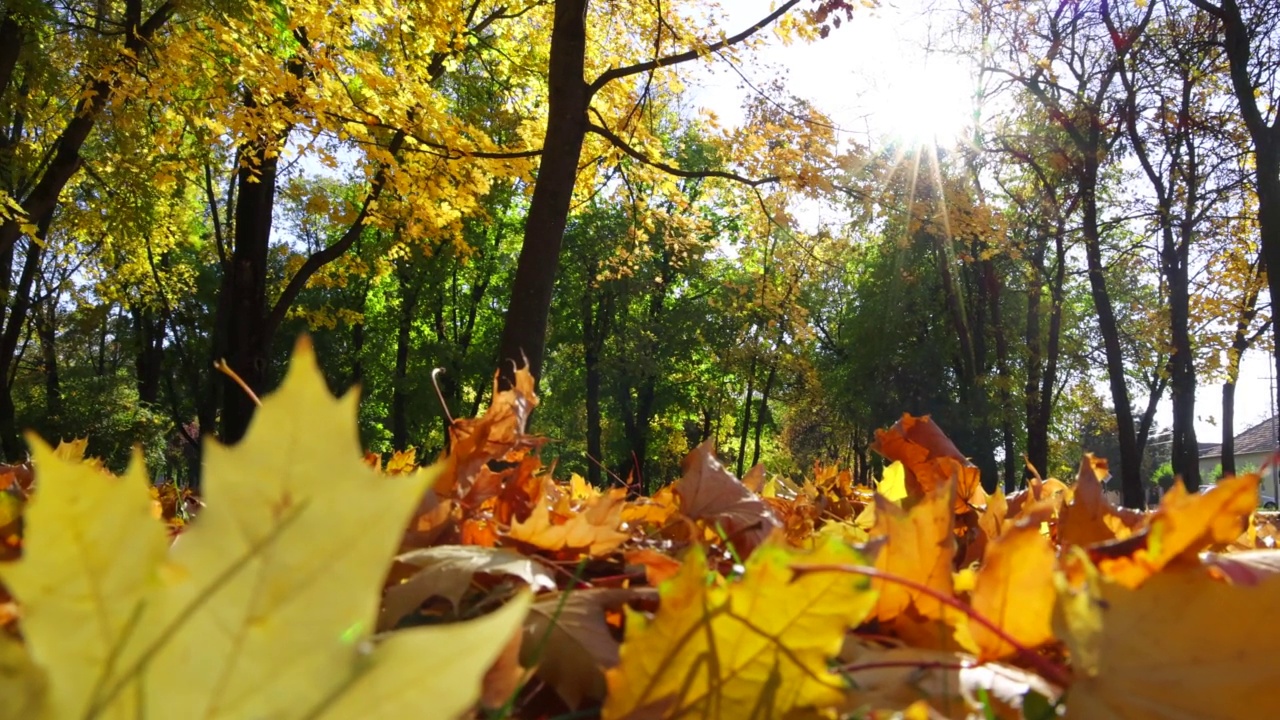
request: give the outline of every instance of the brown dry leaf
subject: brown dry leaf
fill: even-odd
[[[1022,703],[1031,691],[1055,701],[1058,693],[1040,677],[1024,669],[996,663],[983,663],[967,654],[907,647],[887,648],[872,646],[855,640],[847,643],[841,655],[841,672],[857,688],[850,691],[844,710],[856,717],[876,717],[876,711],[903,711],[923,702],[932,713],[923,716],[962,719],[991,717],[983,713],[987,707],[1000,720],[1023,720]],[[986,690],[989,701],[985,706],[978,696],[981,690]]]
[[[514,388],[498,391],[498,373],[494,377],[493,401],[483,417],[472,419],[457,419],[450,427],[450,449],[445,470],[435,488],[436,492],[442,496],[453,496],[457,485],[467,488],[482,466],[494,459],[517,463],[531,449],[541,444],[541,439],[524,435],[524,430],[528,417],[539,401],[534,391],[535,381],[526,368],[516,370]]]
[[[882,538],[884,543],[877,556],[875,566],[878,570],[912,580],[947,596],[953,595],[952,567],[955,545],[952,529],[954,518],[953,484],[946,482],[936,490],[927,494],[909,511],[880,496],[876,497],[876,524],[871,534],[873,539]],[[874,616],[883,622],[890,622],[902,616],[912,607],[921,618],[942,619],[943,607],[939,601],[911,588],[899,584],[877,580],[872,585],[880,592]]]
[[[1015,527],[994,540],[988,547],[986,558],[978,573],[970,604],[975,612],[991,621],[1024,647],[1033,649],[1053,639],[1051,623],[1053,609],[1057,596],[1053,583],[1056,555],[1048,539],[1040,533],[1039,522]],[[978,623],[970,622],[967,626],[983,660],[1001,659],[1016,653],[1018,649]]]
[[[1059,600],[1055,614],[1055,631],[1069,645],[1075,678],[1070,689],[1066,717],[1093,720],[1147,720],[1185,718],[1233,720],[1266,716],[1265,708],[1280,706],[1280,685],[1275,678],[1275,648],[1280,646],[1280,623],[1269,621],[1280,612],[1280,576],[1269,576],[1250,588],[1214,581],[1202,567],[1167,568],[1134,590],[1104,578],[1079,549],[1063,559],[1065,572],[1057,577]]]
[[[537,559],[507,550],[472,546],[440,546],[412,551],[397,556],[396,561],[419,569],[403,582],[388,588],[384,593],[383,606],[378,623],[379,631],[395,627],[400,620],[417,609],[423,602],[432,597],[440,597],[447,600],[456,608],[478,575],[515,577],[525,583],[536,592],[557,588],[553,569]]]
[[[1198,553],[1215,545],[1225,545],[1239,536],[1258,503],[1258,475],[1245,475],[1225,479],[1205,494],[1189,494],[1179,482],[1163,499],[1159,510],[1150,517],[1144,543],[1129,555],[1099,560],[1099,568],[1104,575],[1128,587],[1135,587],[1178,558],[1198,563]]]
[[[970,512],[972,506],[985,505],[986,493],[981,487],[979,470],[957,448],[929,416],[918,417],[903,413],[903,417],[888,430],[877,430],[873,449],[890,460],[901,461],[906,472],[906,486],[910,495],[916,497],[940,487],[950,479],[955,485],[955,512],[960,513]]]
[[[618,488],[592,499],[580,511],[572,512],[566,520],[559,522],[559,512],[554,519],[548,501],[539,502],[527,520],[514,522],[506,536],[511,540],[561,555],[576,557],[583,555],[598,557],[608,554],[630,539],[630,535],[620,530],[626,491]],[[553,482],[548,478],[543,482],[553,487]],[[558,502],[560,498],[553,497],[551,502]]]
[[[714,439],[709,439],[688,454],[682,464],[682,476],[674,485],[675,492],[680,499],[681,510],[687,517],[719,525],[740,556],[745,558],[782,524],[761,498],[747,488],[714,457]]]
[[[618,609],[630,601],[643,597],[656,598],[656,592],[651,590],[592,588],[545,595],[534,602],[524,626],[524,642],[521,659],[526,666],[536,666],[536,674],[551,686],[570,708],[577,710],[586,700],[599,701],[604,698],[606,685],[604,671],[618,665],[620,641],[615,638],[606,620],[606,611]]]
[[[1059,541],[1065,547],[1071,545],[1085,546],[1109,541],[1117,538],[1113,524],[1107,522],[1108,517],[1114,515],[1114,510],[1107,502],[1103,494],[1102,481],[1109,473],[1106,459],[1095,458],[1091,453],[1086,453],[1082,459],[1078,476],[1071,499],[1061,510],[1059,526]]]

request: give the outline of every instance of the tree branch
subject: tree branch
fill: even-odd
[[[753,179],[732,172],[719,170],[709,170],[697,171],[685,170],[651,158],[630,145],[618,135],[610,130],[594,123],[588,123],[588,130],[603,137],[620,150],[629,156],[642,163],[661,170],[675,176],[685,178],[721,178],[741,183],[750,187],[754,187],[779,181],[779,177],[775,176]]]
[[[385,187],[387,178],[387,168],[384,164],[376,172],[363,205],[358,215],[338,241],[310,255],[290,280],[273,306],[266,322],[264,335],[270,337],[283,321],[285,315],[312,275],[324,266],[334,261],[349,250],[363,231],[366,220],[372,207]],[[393,157],[397,156],[403,145],[406,135],[403,131],[397,131],[387,148]]]
[[[693,60],[742,42],[784,15],[801,0],[787,0],[773,12],[751,27],[735,35],[710,45],[705,48],[691,50],[620,68],[614,68],[606,71],[590,84],[588,90],[589,95],[593,95],[610,82],[618,79]]]

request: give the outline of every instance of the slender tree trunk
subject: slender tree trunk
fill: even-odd
[[[63,414],[63,400],[60,382],[57,348],[56,315],[56,296],[51,295],[41,304],[45,306],[32,313],[40,343],[42,368],[45,376],[46,415],[58,428]]]
[[[550,306],[568,212],[576,183],[579,162],[588,124],[587,111],[591,95],[584,74],[586,52],[586,16],[588,0],[557,0],[555,4],[548,72],[548,115],[540,166],[526,221],[524,238],[517,265],[499,348],[500,382],[508,388],[513,380],[510,360],[522,366],[526,360],[535,378],[541,374]]]
[[[751,421],[751,409],[754,392],[754,384],[757,361],[757,357],[753,354],[749,366],[745,399],[743,405],[743,420],[739,435],[739,443],[736,468],[738,477],[743,476],[747,440]]]
[[[1257,301],[1261,283],[1253,282],[1246,293],[1240,312],[1237,318],[1231,349],[1228,354],[1227,379],[1222,388],[1223,405],[1221,459],[1224,476],[1237,474],[1234,452],[1234,408],[1235,392],[1239,374],[1240,364],[1244,354],[1257,336],[1250,337],[1249,330],[1258,313]],[[1254,266],[1255,281],[1263,271],[1264,261],[1259,257]]]
[[[602,468],[603,458],[601,414],[602,375],[600,365],[603,345],[604,315],[607,309],[597,301],[596,268],[593,261],[586,267],[584,292],[582,302],[582,320],[586,391],[587,449],[588,459],[587,466],[588,480],[597,487],[603,485]]]
[[[754,437],[754,447],[751,464],[751,468],[759,463],[762,432],[765,421],[765,416],[770,395],[776,376],[778,364],[776,361],[771,364],[761,396],[760,405],[756,421]]]
[[[1100,332],[1103,338],[1108,377],[1117,425],[1120,459],[1119,475],[1121,482],[1123,504],[1128,508],[1145,508],[1146,498],[1140,475],[1141,455],[1138,447],[1136,430],[1125,376],[1123,355],[1115,315],[1106,281],[1102,257],[1096,193],[1098,181],[1097,147],[1095,143],[1092,154],[1086,149],[1080,190],[1083,201],[1083,230],[1091,294],[1097,312]]]
[[[403,267],[399,275],[401,297],[397,320],[396,356],[393,383],[392,414],[392,443],[394,449],[404,451],[410,446],[407,415],[408,411],[408,367],[412,337],[412,329],[417,309],[418,289],[408,276],[409,271]]]

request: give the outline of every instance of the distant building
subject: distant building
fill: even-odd
[[[1277,416],[1273,416],[1245,430],[1234,437],[1234,457],[1237,470],[1250,469],[1261,471],[1264,465],[1269,465],[1267,472],[1263,473],[1263,492],[1274,496],[1278,480],[1276,463],[1271,461],[1280,448],[1277,438]],[[1213,444],[1202,449],[1199,458],[1199,464],[1202,481],[1206,484],[1214,482],[1213,472],[1221,463],[1221,444]]]

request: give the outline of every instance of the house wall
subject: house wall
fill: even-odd
[[[1256,452],[1236,454],[1236,467],[1242,469],[1246,467],[1260,468],[1271,458],[1272,452]],[[1209,474],[1220,462],[1220,456],[1209,456],[1200,458],[1199,464],[1203,483],[1207,484],[1213,481]],[[1277,480],[1277,469],[1274,465],[1264,476],[1263,480],[1262,493],[1270,495],[1275,495]]]

